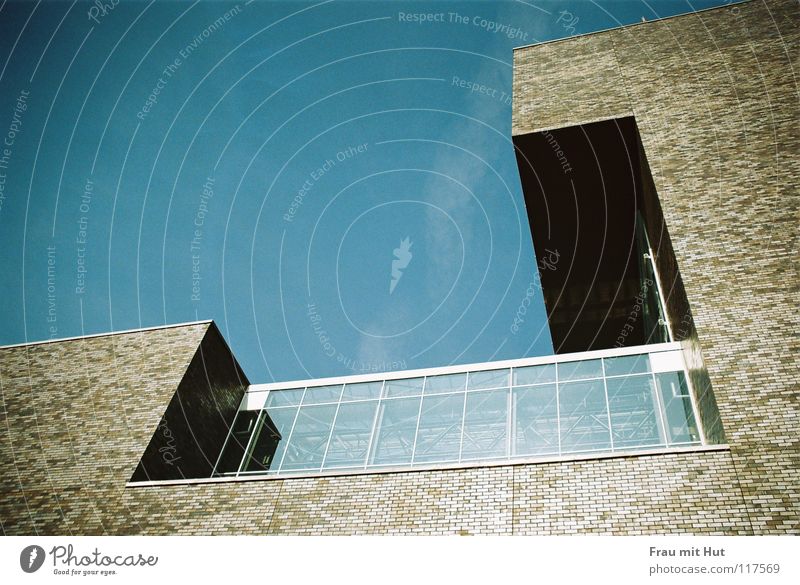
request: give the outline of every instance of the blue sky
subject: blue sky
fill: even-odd
[[[482,2],[120,2],[117,6],[67,1],[3,2],[0,8],[0,294],[0,345],[214,318],[253,383],[514,358],[552,353],[510,135],[512,48],[729,3],[729,2],[648,1]]]

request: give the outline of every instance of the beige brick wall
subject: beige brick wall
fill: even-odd
[[[143,511],[136,520],[143,532],[285,534],[419,534],[436,535],[499,534],[564,534],[594,532],[621,534],[694,533],[721,534],[748,534],[750,527],[728,451],[543,464],[381,474],[198,485],[131,488],[125,495],[127,509]],[[154,522],[152,509],[159,510]]]
[[[753,0],[744,4],[517,50],[514,67],[514,134],[520,134],[624,115],[636,118],[694,317],[698,341],[713,386],[754,530],[758,533],[800,532],[800,413],[798,409],[798,238],[798,186],[800,182],[800,119],[797,78],[800,53],[800,8],[795,0]]]
[[[797,349],[797,186],[800,181],[797,90],[788,65],[798,70],[799,29],[797,3],[789,0],[727,8],[520,50],[515,55],[514,131],[518,133],[630,114],[636,116],[695,317],[701,348],[713,383],[732,450],[457,470],[138,488],[125,487],[209,325],[197,325],[0,350],[0,521],[5,534],[257,533],[292,534],[549,534],[603,532],[622,534],[681,532],[721,534],[799,532]]]
[[[4,408],[0,422],[0,521],[5,534],[552,534],[580,532],[642,533],[685,532],[725,534],[749,532],[750,528],[729,451],[644,456],[542,464],[311,478],[143,487],[125,487],[209,327],[202,324],[0,350],[0,379]]]
[[[0,388],[3,406],[0,427],[0,521],[6,534],[48,534],[137,532],[135,524],[131,524],[122,499],[125,487],[208,327],[203,324],[137,333],[94,337],[78,340],[0,349]]]

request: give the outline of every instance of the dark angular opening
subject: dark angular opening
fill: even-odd
[[[690,307],[641,138],[634,117],[626,117],[515,136],[514,143],[555,354],[559,354],[676,341],[681,341],[707,442],[724,443],[724,433],[711,384],[702,359]]]
[[[131,482],[201,478],[210,476],[237,413],[239,405],[249,383],[247,379],[215,325],[211,323],[155,430],[148,445],[131,478]]]
[[[567,353],[671,341],[666,306],[660,295],[655,276],[656,250],[664,244],[665,228],[654,190],[647,189],[646,164],[634,118],[624,118],[518,136],[514,138],[518,162],[555,352]]]

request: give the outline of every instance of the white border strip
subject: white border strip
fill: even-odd
[[[27,342],[0,346],[0,350],[5,349],[19,347],[30,346],[70,341],[75,341],[92,338],[143,332],[203,324],[212,323],[214,319],[203,320],[154,326],[125,330],[113,331],[86,335],[51,339]]]
[[[165,480],[134,482],[127,482],[125,487],[130,488],[227,483],[247,481],[276,481],[338,476],[353,476],[395,473],[406,473],[440,471],[462,469],[511,466],[522,466],[580,461],[667,455],[674,454],[731,451],[728,444],[664,448],[660,449],[623,451],[612,453],[575,454],[545,458],[492,461],[480,461],[430,465],[415,467],[399,466],[353,470],[336,470],[279,475],[273,474],[269,475],[261,474],[178,480]]]
[[[598,350],[565,354],[558,354],[509,360],[455,365],[421,369],[371,373],[336,377],[257,384],[250,385],[246,394],[284,389],[312,387],[337,384],[382,381],[441,374],[460,373],[476,370],[485,370],[536,365],[544,365],[608,357],[617,357],[630,355],[651,354],[662,352],[683,350],[680,341],[667,343]]]

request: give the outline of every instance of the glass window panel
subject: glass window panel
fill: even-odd
[[[555,364],[546,364],[548,365],[530,366],[514,368],[513,380],[515,386],[519,386],[546,383],[555,383],[556,379],[556,368]]]
[[[474,459],[481,458],[502,457],[507,455],[507,446],[508,402],[509,394],[507,389],[467,393],[463,436],[462,459]]]
[[[281,439],[274,454],[271,469],[274,472],[278,470],[281,464],[282,459],[285,453],[287,444],[298,409],[296,406],[291,408],[269,408],[267,411],[274,424],[276,429],[281,435]]]
[[[648,446],[663,445],[664,441],[658,411],[658,405],[653,381],[650,375],[633,376],[607,379],[607,385],[614,449]]]
[[[249,451],[241,471],[254,472],[267,472],[274,462],[274,458],[281,436],[275,425],[266,411],[261,411],[258,427],[251,442]]]
[[[351,466],[365,466],[378,401],[367,401],[369,402],[343,403],[339,408],[324,464],[324,468]]]
[[[474,372],[469,373],[468,389],[472,390],[477,389],[500,388],[509,386],[509,369],[497,370]]]
[[[239,411],[236,416],[232,425],[230,434],[224,448],[224,451],[217,464],[216,471],[217,474],[228,473],[236,473],[238,470],[251,436],[255,427],[259,411]]]
[[[389,464],[405,464],[411,462],[414,439],[419,411],[420,401],[419,397],[414,398],[382,401],[380,406],[375,434],[374,444],[370,458],[370,464],[380,465]]]
[[[558,376],[560,382],[572,380],[603,377],[602,362],[599,358],[594,360],[588,360],[562,363],[558,364]]]
[[[303,405],[337,402],[338,401],[342,391],[342,385],[329,385],[331,386],[309,387],[307,389],[303,401]]]
[[[560,429],[562,453],[577,451],[602,450],[610,449],[610,434],[608,426],[608,416],[603,379],[593,381],[559,384]]]
[[[519,456],[558,454],[558,429],[556,391],[556,384],[549,384],[529,387],[519,387],[513,389],[513,440],[512,447],[514,455]]]
[[[605,374],[607,376],[625,375],[650,372],[650,363],[648,354],[627,356],[612,358],[604,358]]]
[[[436,394],[449,392],[464,391],[466,382],[466,373],[460,373],[456,374],[451,374],[426,377],[425,388],[425,394]]]
[[[384,390],[384,397],[416,396],[421,394],[423,385],[424,378],[420,378],[389,380],[385,381]]]
[[[376,399],[380,398],[383,382],[381,381],[374,382],[368,382],[352,384],[346,384],[341,399],[343,401],[370,399]]]
[[[683,372],[669,372],[655,375],[664,406],[667,429],[667,440],[671,443],[700,442],[700,435],[695,420],[688,388]]]
[[[656,278],[655,265],[649,253],[650,245],[642,213],[637,210],[635,217],[635,233],[636,253],[634,257],[638,258],[639,288],[641,295],[637,299],[637,304],[641,302],[643,331],[646,344],[662,343],[669,341],[670,337],[665,318],[661,310],[662,304],[658,286],[654,285]]]
[[[304,388],[300,388],[298,389],[274,390],[269,392],[265,407],[294,406],[299,405],[303,394]]]
[[[336,404],[320,406],[304,406],[300,408],[293,430],[289,439],[281,470],[313,469],[321,466],[336,410]]]
[[[454,394],[446,396],[425,396],[423,399],[414,455],[414,462],[447,461],[457,461],[459,456],[461,437],[461,423],[463,415],[464,401],[464,394]]]

